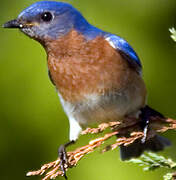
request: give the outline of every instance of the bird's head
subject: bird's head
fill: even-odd
[[[89,25],[88,23],[80,13],[80,12],[76,10],[73,6],[67,3],[62,2],[46,1],[41,1],[33,4],[21,12],[17,18],[6,23],[4,25],[5,28],[18,28],[24,33],[32,38],[37,40],[41,42],[45,42],[46,39],[56,39],[64,35],[69,32],[73,28],[78,30],[79,31],[84,31]]]

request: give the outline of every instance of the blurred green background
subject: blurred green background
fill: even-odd
[[[67,142],[68,138],[69,126],[68,121],[60,105],[55,89],[49,80],[47,73],[46,62],[46,55],[42,47],[35,41],[31,40],[17,30],[11,30],[0,28],[0,35],[0,122],[0,179],[7,180],[40,179],[40,177],[33,177],[29,178],[25,177],[26,172],[33,169],[38,169],[40,165],[56,159],[57,155],[57,150],[60,144]],[[88,20],[93,24],[105,30],[119,35],[127,39],[137,52],[143,64],[143,74],[148,90],[148,102],[151,106],[170,117],[176,118],[176,44],[170,38],[168,28],[176,25],[176,0],[170,0],[93,0],[74,0],[69,2],[79,9]],[[121,162],[119,158],[119,154],[118,149],[101,155],[97,149],[97,152],[89,155],[80,161],[79,165],[68,172],[68,176],[73,180],[83,179],[86,180],[98,180],[117,179],[126,180],[131,179],[154,180],[161,179],[165,171],[161,170],[153,172],[143,172],[141,168],[132,164]],[[1,12],[0,23],[1,24],[16,17],[20,11],[36,1],[33,0],[1,0],[0,11]],[[173,143],[172,147],[167,149],[161,153],[176,160],[176,133],[172,132],[168,132],[164,135],[169,138]],[[87,137],[81,137],[78,144],[82,144],[89,141]]]

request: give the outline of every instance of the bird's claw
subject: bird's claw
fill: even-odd
[[[64,176],[66,180],[67,178],[66,173],[66,169],[68,166],[68,162],[67,155],[65,147],[65,145],[61,145],[59,148],[58,152],[60,160],[60,166],[62,173],[63,171],[63,176]]]
[[[73,140],[63,145],[60,145],[59,150],[58,148],[58,153],[60,160],[60,168],[63,173],[63,176],[66,178],[64,179],[68,179],[66,175],[66,169],[68,168],[69,164],[68,163],[68,159],[67,155],[66,148],[67,147],[75,142],[75,140],[74,142]]]

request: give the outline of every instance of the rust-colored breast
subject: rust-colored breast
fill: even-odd
[[[111,47],[107,41],[102,37],[98,37],[95,39],[90,41],[86,41],[83,36],[72,30],[69,34],[57,40],[48,42],[46,48],[48,55],[48,67],[51,74],[52,79],[63,98],[67,101],[73,102],[80,101],[84,98],[86,94],[104,93],[109,90],[117,90],[124,89],[132,80],[133,82],[132,76],[134,76],[141,81],[139,76],[134,70],[130,68],[127,62],[120,55],[115,49]]]

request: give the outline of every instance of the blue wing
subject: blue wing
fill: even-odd
[[[135,68],[136,71],[140,74],[141,74],[142,68],[142,66],[139,58],[133,49],[129,44],[129,43],[120,37],[112,34],[107,34],[106,33],[105,38],[110,44],[113,48],[117,49],[117,50],[121,55],[122,56],[128,61],[131,66],[131,67]]]

